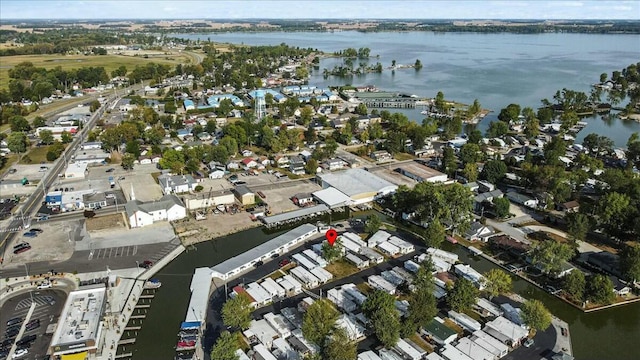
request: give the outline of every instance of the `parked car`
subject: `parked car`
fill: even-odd
[[[31,247],[32,246],[28,245],[26,246],[25,246],[18,248],[13,251],[14,254],[19,254],[23,252],[27,251],[31,249]]]
[[[39,228],[32,228],[31,227],[30,232],[33,232],[39,234],[43,232],[43,230]]]
[[[37,233],[32,231],[29,231],[22,234],[24,235],[22,236],[32,238],[37,237],[38,234]]]
[[[25,327],[26,331],[29,331],[38,328],[40,325],[40,321],[39,319],[35,319],[28,322]]]
[[[15,245],[14,246],[14,250],[17,249],[28,246],[30,246],[30,244],[26,242],[21,242],[23,243],[19,243]]]
[[[261,266],[265,263],[262,261],[258,261],[254,264],[254,268],[255,266],[256,268]]]
[[[37,289],[47,289],[52,288],[52,283],[48,281],[45,281],[41,283],[37,286]]]
[[[17,349],[14,353],[12,357],[14,359],[20,358],[27,355],[28,354],[28,350],[23,348],[19,349]]]
[[[529,339],[524,342],[524,346],[528,348],[532,346],[534,344],[534,340],[533,339]]]
[[[13,174],[17,172],[17,169],[13,168],[9,169],[8,173],[11,174]]]
[[[31,343],[36,340],[37,336],[34,334],[26,336],[25,336],[16,342],[16,344],[18,347],[26,345]]]
[[[279,262],[279,267],[283,267],[289,264],[291,262],[287,259],[284,259]]]
[[[153,265],[153,262],[149,260],[142,261],[144,262],[139,263],[139,267],[143,268],[148,269]]]
[[[105,171],[108,173],[115,171],[115,168],[110,168]]]
[[[11,318],[11,319],[7,321],[6,325],[9,327],[20,324],[24,321],[23,320],[21,317],[14,317],[16,318]]]

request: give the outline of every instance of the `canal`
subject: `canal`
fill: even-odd
[[[160,359],[172,359],[180,324],[185,319],[190,295],[189,287],[194,268],[215,265],[280,234],[282,232],[267,234],[260,228],[255,228],[197,245],[197,249],[185,252],[159,272],[156,277],[162,282],[162,288],[158,291],[138,336],[136,344],[128,350],[134,353],[133,360]],[[553,314],[569,323],[575,357],[579,360],[613,359],[622,360],[638,358],[635,348],[640,337],[640,303],[620,307],[586,314],[549,295],[523,280],[517,279],[514,282],[514,291],[527,298],[535,298],[543,301]],[[480,272],[485,272],[496,266],[480,257],[470,257],[466,249],[460,246],[446,243],[443,249],[457,253],[462,261],[471,265]]]

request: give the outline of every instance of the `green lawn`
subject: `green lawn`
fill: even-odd
[[[353,274],[359,271],[358,268],[353,265],[345,260],[339,260],[327,265],[325,269],[333,274],[336,279],[343,278]]]
[[[407,153],[396,153],[395,155],[394,153],[394,158],[399,161],[401,161],[410,160],[416,158],[412,155]]]
[[[167,55],[157,56],[151,56],[147,58],[140,56],[108,55],[58,55],[35,55],[5,56],[1,57],[2,66],[0,68],[0,88],[8,88],[9,78],[8,71],[17,64],[24,61],[32,62],[37,67],[43,67],[49,69],[59,66],[64,70],[74,69],[87,66],[104,66],[108,75],[115,69],[122,65],[126,66],[128,70],[132,70],[136,65],[152,62],[163,64],[175,65],[179,63],[187,64],[192,62],[191,56],[177,53],[168,53]]]
[[[33,147],[28,153],[23,156],[20,162],[22,164],[38,164],[43,162],[48,163],[50,162],[46,160],[46,155],[49,149],[49,146],[42,146],[38,147]],[[24,162],[26,158],[27,162]]]

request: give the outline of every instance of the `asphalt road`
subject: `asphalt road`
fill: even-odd
[[[40,319],[40,327],[30,331],[24,331],[22,337],[30,335],[38,336],[28,349],[28,354],[20,359],[28,360],[43,359],[46,353],[51,340],[51,335],[44,334],[49,324],[56,323],[64,305],[66,298],[65,292],[54,290],[32,290],[33,299],[36,303],[36,307],[32,315],[29,320]],[[31,293],[25,293],[17,296],[6,301],[0,311],[0,333],[5,334],[7,320],[16,317],[20,317],[24,320],[28,312],[31,305]],[[54,301],[52,306],[52,300]]]

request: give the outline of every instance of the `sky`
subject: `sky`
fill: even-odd
[[[416,0],[372,0],[368,1],[348,0],[262,0],[226,1],[210,0],[206,1],[176,0],[169,1],[161,0],[110,1],[102,0],[0,0],[0,21],[14,19],[220,19],[384,19],[627,19],[636,20],[640,19],[640,1],[612,1],[596,0],[574,1],[527,1],[521,0],[499,1],[476,0],[472,1]]]

